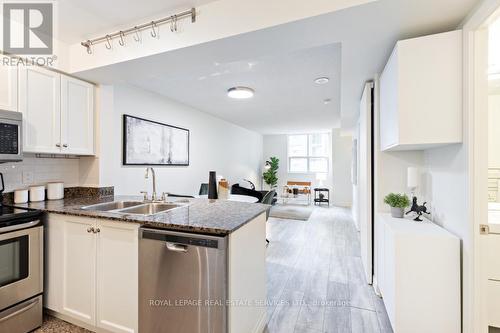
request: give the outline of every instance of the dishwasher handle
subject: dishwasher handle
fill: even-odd
[[[166,242],[166,246],[169,251],[171,251],[180,253],[184,253],[188,252],[188,246],[186,245],[178,244],[170,242]]]

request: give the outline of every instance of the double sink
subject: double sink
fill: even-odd
[[[157,214],[166,212],[177,208],[184,207],[188,204],[184,203],[155,202],[129,201],[113,201],[115,202],[110,202],[86,206],[81,208],[82,210],[93,211],[108,212],[124,214],[128,214],[145,216],[149,216]]]

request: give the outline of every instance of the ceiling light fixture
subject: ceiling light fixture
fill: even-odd
[[[239,99],[246,99],[250,98],[254,96],[254,90],[250,88],[246,87],[242,87],[241,86],[237,87],[233,87],[227,90],[227,94],[230,98]]]
[[[314,81],[316,84],[321,85],[325,84],[329,82],[329,78],[327,77],[318,77],[320,78],[316,78]]]

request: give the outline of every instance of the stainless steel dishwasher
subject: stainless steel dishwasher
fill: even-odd
[[[165,333],[222,333],[227,332],[227,315],[225,303],[227,296],[227,243],[226,238],[145,228],[140,228],[139,255],[139,332],[146,333],[160,332]]]

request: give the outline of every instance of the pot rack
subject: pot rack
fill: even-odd
[[[88,55],[93,53],[92,47],[96,44],[104,42],[107,49],[110,50],[112,47],[112,41],[114,38],[118,38],[118,42],[120,46],[125,46],[125,36],[132,34],[134,34],[133,39],[137,42],[141,42],[141,37],[139,34],[142,30],[151,29],[150,33],[152,38],[159,38],[158,26],[163,24],[170,23],[170,28],[171,32],[178,32],[177,24],[178,20],[190,17],[192,23],[196,23],[196,12],[195,8],[191,8],[191,9],[166,17],[126,29],[93,39],[86,40],[81,42],[81,45],[86,48]]]

